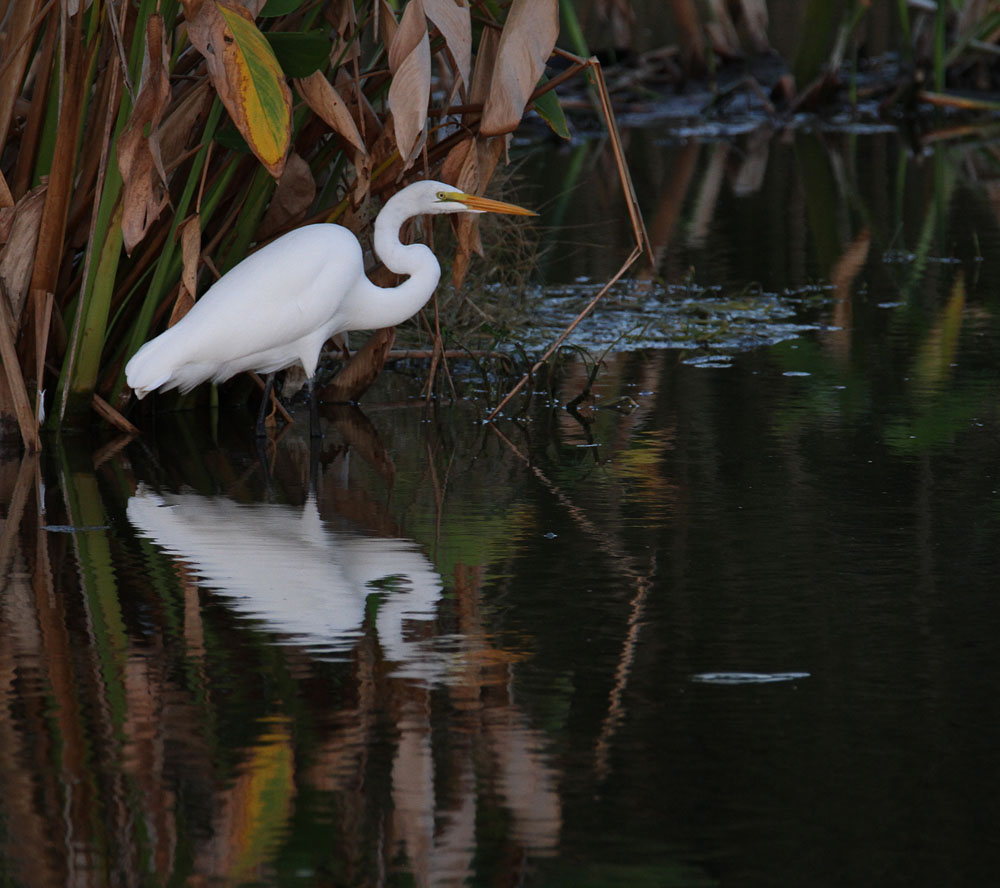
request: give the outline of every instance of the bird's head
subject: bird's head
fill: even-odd
[[[480,213],[488,212],[517,215],[536,216],[535,212],[516,205],[470,194],[444,183],[430,180],[426,180],[411,184],[401,191],[394,200],[405,197],[412,197],[414,213],[438,214],[463,212]]]

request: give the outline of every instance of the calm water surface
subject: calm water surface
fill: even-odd
[[[685,298],[788,299],[805,334],[748,351],[707,327],[700,349],[654,350],[624,340],[575,416],[561,407],[582,391],[587,365],[561,363],[546,395],[495,427],[483,425],[484,401],[424,405],[392,374],[358,411],[325,408],[326,437],[315,459],[297,427],[260,455],[244,415],[163,417],[141,441],[51,441],[41,460],[0,465],[5,518],[0,539],[0,874],[5,885],[169,884],[698,886],[986,885],[998,872],[1000,623],[1000,454],[997,218],[985,148],[944,143],[915,155],[903,138],[802,132],[756,143],[753,135],[698,143],[647,130],[629,136],[640,194],[660,260],[645,289],[607,311],[629,311],[629,299],[659,299],[667,312]],[[581,170],[577,180],[539,185],[551,283],[606,277],[627,252],[627,225],[584,222],[621,209],[613,188],[581,189],[608,165],[601,144],[583,143],[534,162]],[[615,244],[608,259],[596,259],[585,243]],[[690,359],[732,354],[715,369]],[[580,341],[599,340],[599,317]],[[603,407],[627,395],[634,408]]]

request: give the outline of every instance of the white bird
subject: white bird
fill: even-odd
[[[440,265],[431,250],[423,244],[404,245],[398,238],[401,225],[415,215],[467,212],[538,215],[515,205],[471,195],[438,181],[424,180],[405,187],[386,202],[375,222],[374,249],[389,271],[410,277],[396,287],[378,287],[365,276],[362,246],[352,232],[337,224],[314,224],[295,229],[253,253],[221,277],[178,323],[142,346],[126,364],[126,379],[140,400],[152,391],[179,388],[184,394],[206,380],[221,382],[245,370],[269,374],[298,362],[303,366],[311,389],[322,345],[337,333],[394,326],[412,316],[430,299],[440,278]]]

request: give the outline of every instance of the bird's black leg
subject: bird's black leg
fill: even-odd
[[[267,436],[266,427],[266,419],[273,389],[274,384],[275,372],[267,374],[265,386],[256,422],[256,434],[258,438],[263,438]]]
[[[318,407],[318,395],[315,376],[309,379],[307,383],[309,390],[310,422],[310,432],[311,438],[316,439],[322,438],[322,433],[320,426]]]

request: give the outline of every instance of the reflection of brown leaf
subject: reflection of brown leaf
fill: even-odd
[[[295,80],[297,89],[311,109],[338,135],[347,141],[359,153],[366,155],[367,151],[360,133],[347,105],[340,96],[335,88],[319,70],[307,77]]]
[[[395,469],[391,456],[381,441],[376,428],[357,406],[350,404],[340,404],[324,408],[324,417],[330,421],[332,431],[338,432],[351,450],[355,452],[384,480],[391,485],[395,474]]]
[[[384,365],[386,357],[395,337],[395,328],[384,328],[374,332],[362,348],[355,354],[351,360],[321,392],[322,400],[336,402],[353,402],[358,400],[371,385]]]
[[[824,344],[843,359],[849,354],[852,334],[852,284],[865,265],[869,251],[871,240],[870,230],[864,227],[847,247],[831,269],[830,277],[833,288],[832,296],[833,308],[830,327],[837,328],[825,332],[822,337]]]
[[[513,0],[502,33],[489,95],[486,101],[481,126],[482,134],[497,135],[513,131],[520,122],[527,102],[544,70],[546,62],[554,47],[559,28],[557,0]]]
[[[766,0],[741,0],[743,16],[743,23],[747,31],[754,52],[763,53],[769,51],[770,47],[768,35],[769,15]]]
[[[300,155],[293,151],[289,156],[258,232],[258,240],[266,240],[280,230],[301,219],[312,204],[316,193],[316,184],[309,165]]]
[[[423,0],[426,14],[442,34],[464,84],[468,87],[470,80],[472,39],[470,10],[467,5],[451,0]]]
[[[714,52],[726,57],[737,57],[741,55],[741,50],[736,28],[731,17],[725,0],[709,0],[713,20],[707,23],[705,28],[711,40]]]
[[[128,254],[140,242],[167,202],[166,178],[159,152],[158,127],[170,97],[170,87],[168,73],[169,58],[162,17],[154,13],[147,21],[144,78],[130,118],[117,143],[118,166],[123,178],[123,202],[122,227],[125,249]]]
[[[732,180],[732,189],[734,194],[741,197],[756,193],[761,189],[768,166],[769,150],[773,135],[773,130],[767,126],[761,126],[752,132],[747,139],[744,147],[743,158]]]
[[[405,166],[409,165],[419,150],[426,122],[430,92],[431,72],[430,47],[422,0],[410,0],[389,49],[389,65],[393,76],[389,89],[388,100],[392,115],[397,145]]]
[[[852,283],[864,266],[869,251],[871,236],[868,228],[864,228],[858,234],[831,269],[831,282],[833,286],[834,298],[842,298],[849,294]]]

